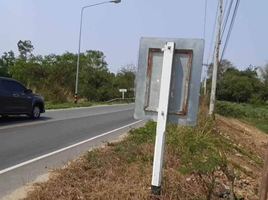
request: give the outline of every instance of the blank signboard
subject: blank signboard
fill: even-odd
[[[141,119],[150,118],[156,121],[157,119],[157,110],[159,102],[159,97],[163,60],[163,53],[162,48],[165,46],[166,42],[175,42],[175,49],[173,61],[170,89],[168,122],[171,123],[186,125],[195,125],[197,117],[198,102],[201,76],[204,45],[204,41],[201,39],[181,39],[159,38],[142,38],[140,42],[139,59],[138,71],[136,79],[136,90],[135,111],[134,115],[136,119]]]

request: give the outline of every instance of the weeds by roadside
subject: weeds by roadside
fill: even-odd
[[[46,110],[57,109],[65,109],[70,108],[85,107],[89,107],[93,105],[95,105],[91,102],[79,102],[76,104],[73,102],[46,102],[45,104]]]
[[[261,130],[267,133],[268,133],[268,107],[266,106],[260,106],[248,104],[242,103],[244,104],[240,104],[229,102],[221,101],[217,101],[216,104],[215,113],[219,114],[223,116],[237,118],[242,119],[252,124]]]
[[[27,200],[66,199],[133,199],[153,199],[166,200],[171,199],[194,200],[208,200],[219,199],[228,196],[232,199],[235,199],[235,194],[240,180],[244,180],[245,177],[256,178],[256,173],[251,171],[238,162],[250,162],[259,169],[262,163],[259,157],[253,152],[245,148],[234,144],[235,141],[229,139],[223,135],[219,134],[215,121],[208,116],[207,108],[202,101],[200,102],[198,122],[196,126],[192,127],[172,125],[167,125],[166,141],[164,158],[162,188],[162,195],[157,197],[150,194],[156,123],[150,121],[143,127],[130,131],[129,135],[123,141],[112,143],[107,143],[106,148],[99,148],[92,151],[88,152],[79,159],[70,163],[66,168],[53,170],[51,178],[48,182],[35,185],[34,190],[28,194]],[[256,186],[253,193],[246,192],[251,195],[249,199],[256,199]],[[233,157],[237,151],[242,156],[235,159]]]
[[[84,101],[80,101],[76,104],[73,102],[46,102],[45,106],[46,108],[46,110],[57,109],[77,108],[82,107],[88,107],[96,105],[108,105],[121,104],[125,104],[134,103],[131,101],[120,101],[108,103],[104,102],[90,102],[86,101],[82,100]]]

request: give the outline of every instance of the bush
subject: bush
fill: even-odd
[[[252,96],[249,100],[249,104],[260,105],[264,105],[265,103],[266,102],[262,100],[260,95],[255,94],[255,95]]]
[[[242,110],[237,107],[236,104],[237,103],[233,103],[221,101],[218,101],[216,102],[215,113],[219,114],[223,116],[230,117],[239,118],[246,117],[246,113]]]
[[[229,117],[240,118],[246,121],[255,126],[259,129],[267,133],[268,133],[268,127],[267,123],[268,117],[268,107],[264,105],[250,104],[243,103],[241,104],[234,103],[221,101],[217,101],[216,104],[215,113],[217,113],[223,116]]]

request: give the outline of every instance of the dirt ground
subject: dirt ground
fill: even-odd
[[[268,135],[259,130],[255,127],[237,119],[223,117],[219,115],[216,115],[216,125],[218,133],[223,135],[230,140],[236,145],[241,148],[249,150],[254,155],[258,158],[263,161],[268,142]],[[257,164],[247,157],[238,152],[237,153],[229,155],[229,159],[237,163],[242,167],[248,172],[249,176],[243,173],[241,175],[235,182],[235,190],[238,195],[250,200],[258,199],[258,194],[259,186],[261,181],[262,165]]]
[[[153,144],[146,143],[138,146],[128,147],[126,151],[131,150],[131,154],[140,156],[141,162],[132,162],[130,157],[126,158],[127,152],[117,153],[117,147],[111,144],[97,151],[97,154],[91,154],[84,156],[70,163],[69,166],[59,169],[53,170],[49,180],[44,183],[36,184],[32,187],[25,200],[42,200],[55,199],[60,200],[67,199],[74,200],[94,199],[98,200],[107,199],[111,200],[126,199],[137,199],[170,200],[168,199],[197,200],[206,199],[200,178],[196,174],[190,175],[181,175],[176,168],[181,164],[170,148],[166,147],[164,157],[165,161],[163,173],[162,188],[162,195],[157,197],[150,195],[150,185],[152,170],[152,164],[151,159],[153,155],[154,148]],[[261,181],[262,165],[268,141],[268,135],[260,131],[256,128],[239,120],[215,115],[216,133],[223,136],[237,148],[229,152],[227,159],[239,167],[235,168],[236,178],[234,183],[235,193],[238,199],[253,200],[258,200],[258,195],[259,185]],[[230,189],[230,184],[224,174],[220,171],[216,171],[215,190],[213,199],[223,199],[221,194]],[[89,157],[93,162],[86,162]]]

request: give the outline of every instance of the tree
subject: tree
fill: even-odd
[[[265,102],[268,101],[268,63],[263,67],[258,67],[258,70],[259,68],[261,74],[262,88],[260,95],[264,102],[265,100]]]
[[[122,73],[133,72],[131,73],[136,74],[136,69],[137,71],[135,64],[131,62],[132,63],[128,63],[124,65],[119,69],[121,70],[118,70],[118,73]]]
[[[263,83],[263,89],[261,95],[262,99],[266,102],[268,101],[268,79],[266,79]]]
[[[134,96],[135,81],[136,75],[136,67],[133,63],[129,63],[121,67],[121,68],[118,72],[116,76],[116,81],[118,88],[120,88],[127,89],[129,91],[126,93],[126,97],[130,98]]]
[[[222,78],[218,81],[217,99],[222,100],[228,101],[243,102],[247,102],[252,101],[257,102],[257,99],[262,100],[260,96],[262,89],[262,85],[257,75],[257,68],[251,66],[250,66],[243,71],[240,71],[234,68],[230,68],[228,69],[222,74]]]
[[[9,67],[13,65],[15,60],[15,55],[13,51],[8,51],[10,52],[4,52],[0,59],[0,76],[9,77],[11,76],[9,69]]]
[[[254,90],[252,84],[250,84],[250,79],[246,77],[240,76],[236,77],[231,77],[229,81],[229,85],[228,89],[229,89],[232,95],[236,100],[237,103],[242,102],[247,102],[251,97]]]
[[[34,87],[35,91],[42,94],[47,100],[60,101],[65,101],[68,99],[72,99],[74,94],[76,74],[77,54],[66,52],[65,54],[59,55],[52,54],[45,56],[38,55],[27,58],[27,63],[24,59],[18,58],[10,70],[12,73],[14,78],[20,81],[29,87]],[[115,90],[115,75],[110,73],[109,73],[103,52],[96,51],[86,51],[85,53],[81,53],[80,58],[79,81],[79,98],[86,98],[93,101],[105,101],[114,97],[116,93]]]
[[[224,59],[220,62],[218,72],[218,78],[221,78],[222,74],[228,69],[231,68],[235,68],[235,67],[229,60],[225,59]],[[210,79],[212,77],[213,69],[213,63],[211,63],[208,67],[207,75]]]
[[[32,55],[31,54],[34,49],[34,48],[30,40],[24,40],[26,41],[19,40],[19,42],[17,43],[19,54],[20,52],[20,58],[26,60],[27,60],[28,56],[27,58],[28,54]]]
[[[258,69],[259,69],[261,73],[261,79],[262,77],[263,81],[268,80],[268,63],[263,67],[258,67]]]

